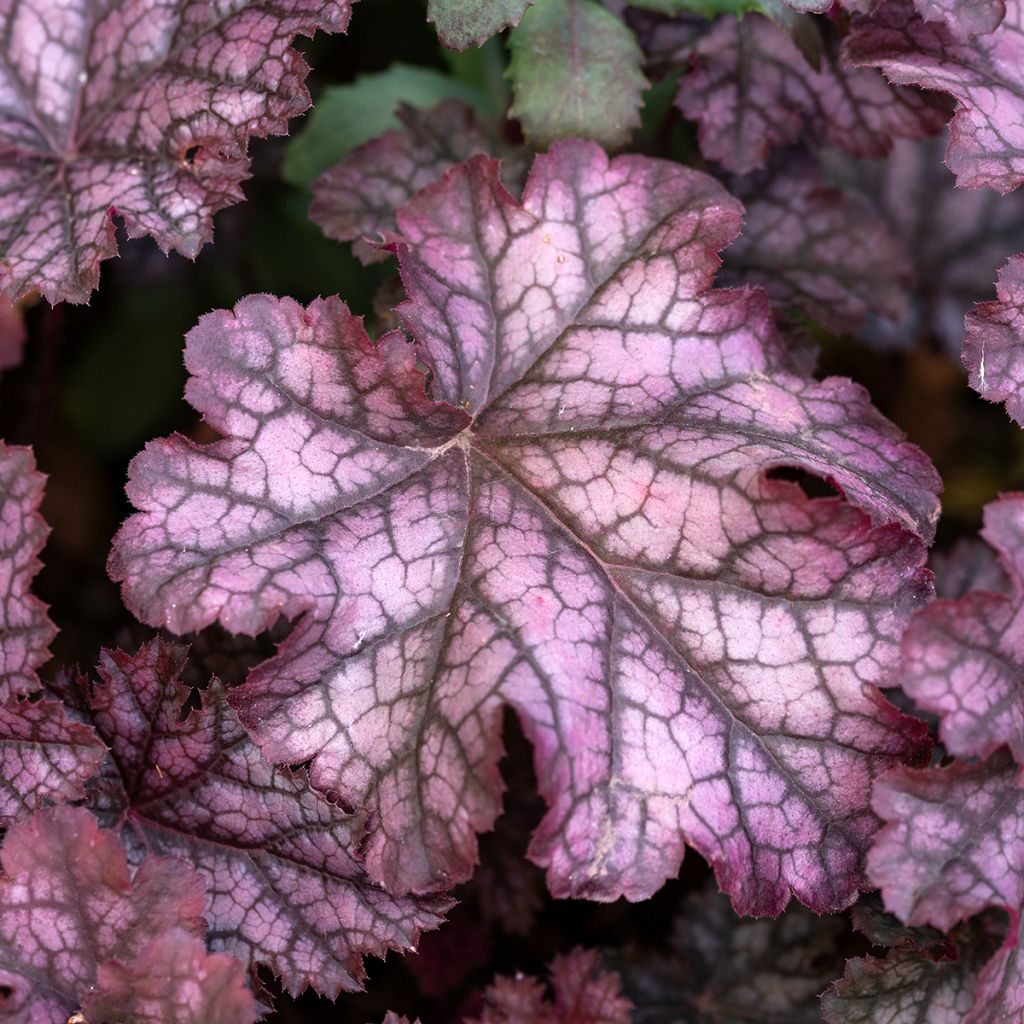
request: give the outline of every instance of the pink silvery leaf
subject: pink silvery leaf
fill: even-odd
[[[98,282],[100,261],[117,254],[111,215],[122,217],[130,237],[151,235],[162,248],[193,257],[211,237],[213,213],[242,198],[240,184],[248,175],[247,143],[250,137],[285,133],[288,119],[304,111],[310,100],[303,83],[308,69],[291,44],[297,34],[346,29],[351,0],[287,0],[282,5],[253,0],[220,5],[194,0],[120,2],[95,10],[83,0],[62,4],[49,0],[6,0],[0,7],[0,26],[7,50],[0,78],[0,284],[15,297],[35,286],[51,301],[85,302]]]
[[[224,953],[208,954],[203,942],[183,929],[175,929],[154,939],[130,966],[111,961],[98,967],[98,987],[83,1001],[86,1019],[107,1024],[253,1024],[259,1016],[256,1002],[246,983],[245,971],[239,961]]]
[[[49,530],[38,512],[43,490],[44,476],[36,471],[34,458],[30,449],[7,446],[0,440],[0,702],[16,694],[33,692],[40,687],[36,670],[49,656],[48,646],[56,632],[46,613],[46,606],[31,593],[31,584],[41,565],[38,558]]]
[[[996,30],[1006,15],[1007,5],[1003,0],[915,0],[915,5],[922,18],[930,22],[938,22],[944,25],[955,38],[963,40],[979,35],[986,35]]]
[[[865,17],[856,18],[844,45],[844,56],[854,65],[879,67],[893,83],[919,86],[948,93],[957,101],[946,162],[962,187],[988,186],[1005,195],[1024,181],[1024,21],[1024,5],[1018,0],[1009,0],[1005,18],[994,32],[964,41],[957,40],[943,25],[918,18],[909,0],[887,0]]]
[[[504,159],[503,179],[517,192],[525,172],[523,149],[506,145],[484,129],[469,106],[453,98],[427,111],[404,106],[397,112],[405,130],[392,130],[355,149],[344,160],[323,174],[314,185],[310,217],[331,239],[354,242],[354,252],[365,264],[386,258],[388,252],[367,242],[384,242],[395,234],[395,211],[407,202],[418,190],[438,180],[448,168],[481,152]]]
[[[986,591],[992,594],[1007,594],[1012,588],[1006,572],[1001,565],[995,550],[978,537],[962,537],[947,551],[933,552],[930,562],[935,578],[936,595],[942,598],[959,598],[974,590]]]
[[[976,590],[957,600],[937,601],[913,617],[904,639],[903,689],[922,708],[940,716],[940,737],[950,754],[984,757],[1007,744],[1018,761],[1024,764],[1024,583],[1021,553],[1024,549],[1024,495],[1005,496],[986,507],[984,537],[997,551],[1012,584],[1012,593],[1000,595]]]
[[[97,774],[105,752],[94,731],[84,725],[68,720],[61,703],[45,700],[32,703],[24,700],[11,700],[0,704],[0,825],[4,825],[27,810],[35,810],[50,802],[70,802],[84,797],[83,783]]]
[[[963,1024],[988,1024],[1019,1019],[1024,1009],[1024,989],[1020,949],[1021,912],[1024,907],[1024,801],[1019,768],[1004,751],[981,763],[955,762],[947,768],[918,771],[900,767],[876,784],[873,805],[885,823],[868,858],[870,878],[881,887],[886,906],[908,925],[928,924],[946,930],[989,907],[1008,912],[1011,924],[1004,943],[979,973],[973,1008],[962,1018]]]
[[[280,650],[229,697],[266,756],[278,764],[310,761],[313,785],[370,816],[361,849],[370,875],[394,891],[430,891],[468,877],[476,858],[476,832],[491,828],[498,809],[502,707],[515,710],[533,746],[539,789],[549,808],[529,848],[556,895],[645,898],[676,872],[687,841],[707,856],[741,911],[777,913],[792,893],[821,910],[849,904],[861,883],[861,857],[876,822],[866,806],[872,778],[900,759],[926,756],[925,733],[882,700],[907,615],[929,592],[921,545],[907,530],[930,534],[936,513],[934,470],[848,381],[813,382],[790,371],[761,291],[709,291],[719,250],[737,234],[741,208],[713,179],[681,166],[635,156],[610,160],[593,144],[566,143],[537,159],[520,204],[502,188],[495,162],[476,157],[421,193],[398,214],[400,262],[410,300],[399,310],[417,343],[389,334],[375,346],[338,300],[299,304],[257,295],[203,319],[187,338],[188,398],[225,440],[199,447],[179,437],[153,443],[133,462],[128,493],[139,511],[118,534],[109,566],[132,610],[183,632],[217,621],[234,631],[259,632],[283,616],[299,620]],[[776,465],[795,465],[833,480],[853,502],[808,499],[797,486],[764,477]],[[429,398],[417,361],[431,367]]]
[[[1004,402],[1007,412],[1018,425],[1024,426],[1024,254],[1012,258],[999,270],[996,300],[977,305],[966,317],[963,350],[963,361],[969,373],[970,384],[986,399],[996,402]]]
[[[356,988],[364,975],[362,956],[413,946],[421,929],[435,926],[450,902],[439,898],[393,899],[370,882],[354,857],[354,821],[309,788],[303,775],[272,767],[264,761],[227,706],[218,682],[205,691],[202,709],[180,717],[189,689],[180,680],[185,650],[156,639],[132,656],[119,651],[103,652],[98,669],[100,684],[67,682],[69,702],[90,718],[111,753],[107,799],[122,825],[129,848],[174,856],[192,864],[205,882],[208,895],[206,913],[211,947],[271,968],[293,993],[309,985],[334,998],[342,988]]]
[[[111,961],[132,963],[156,933],[178,928],[201,935],[204,896],[200,878],[181,862],[149,857],[132,876],[120,841],[114,833],[100,829],[92,815],[84,809],[62,807],[43,811],[7,831],[0,854],[0,978],[18,993],[29,1021],[66,1020],[96,984],[101,965]]]
[[[733,189],[747,206],[743,233],[726,252],[723,280],[763,285],[775,304],[799,308],[831,331],[843,333],[862,329],[870,312],[898,320],[905,310],[912,274],[910,255],[903,244],[894,237],[884,220],[860,201],[825,185],[812,159],[794,153],[774,162],[769,171],[738,180]]]
[[[764,167],[771,149],[803,139],[820,146],[839,146],[860,157],[881,156],[889,151],[894,137],[920,137],[938,132],[948,116],[945,106],[921,91],[892,88],[875,70],[847,68],[840,63],[834,46],[826,46],[819,70],[814,69],[787,32],[765,17],[752,13],[740,19],[726,15],[697,41],[690,59],[693,68],[680,79],[676,103],[685,116],[697,122],[702,155],[740,174]]]

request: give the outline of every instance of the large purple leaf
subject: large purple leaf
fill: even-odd
[[[733,189],[747,207],[743,233],[726,252],[722,281],[761,284],[776,304],[797,307],[834,332],[862,330],[871,312],[897,320],[905,310],[912,272],[910,255],[881,217],[862,202],[824,184],[813,160],[794,152],[773,163],[769,170],[737,181]]]
[[[856,18],[844,47],[845,57],[855,65],[880,67],[891,82],[947,92],[958,101],[946,160],[962,188],[988,186],[1005,195],[1024,181],[1024,32],[1024,4],[1019,0],[1009,0],[1005,19],[994,32],[964,41],[957,40],[942,23],[926,22],[916,14],[910,0],[886,0],[868,16]]]
[[[314,184],[310,217],[332,239],[354,242],[354,252],[365,264],[386,258],[388,252],[367,242],[383,243],[395,235],[395,212],[420,189],[438,180],[448,168],[479,153],[504,158],[503,179],[518,194],[525,171],[521,148],[504,145],[481,126],[472,108],[453,98],[427,111],[405,106],[397,112],[405,130],[392,130],[362,145],[321,176]]]
[[[208,894],[206,913],[211,947],[231,951],[245,961],[269,966],[293,993],[309,985],[334,998],[342,988],[356,988],[364,975],[362,956],[413,946],[421,929],[435,926],[449,902],[438,898],[412,900],[390,897],[369,881],[353,855],[353,821],[309,788],[303,775],[269,766],[242,730],[216,682],[204,693],[204,707],[181,719],[189,689],[180,681],[185,652],[158,639],[131,656],[117,650],[101,654],[98,685],[67,683],[69,703],[88,715],[112,753],[105,800],[123,823],[129,847],[178,857],[192,864],[205,881]]]
[[[772,148],[804,139],[816,145],[841,147],[858,156],[881,156],[889,151],[894,137],[920,137],[938,132],[948,116],[945,106],[923,92],[893,88],[873,69],[850,69],[840,64],[835,48],[826,46],[819,69],[813,68],[786,31],[764,16],[749,13],[741,19],[726,15],[698,39],[689,58],[693,68],[680,79],[676,103],[685,116],[698,123],[701,153],[736,173],[746,173],[764,166]]]
[[[85,302],[98,282],[100,261],[117,253],[111,215],[122,217],[130,238],[150,234],[162,248],[193,257],[211,237],[213,213],[241,198],[240,184],[248,175],[248,138],[286,132],[288,119],[306,110],[310,99],[303,84],[308,68],[291,46],[295,35],[346,29],[351,0],[245,0],[215,5],[202,0],[136,0],[97,6],[81,0],[5,0],[0,6],[0,203],[0,286],[16,297],[35,286],[51,301]]]
[[[886,822],[869,857],[869,874],[881,888],[886,906],[908,924],[930,924],[945,930],[991,906],[1009,913],[1010,927],[1005,943],[983,968],[978,979],[974,1007],[962,1018],[963,1024],[996,1024],[1020,1019],[1024,1009],[1024,964],[1020,963],[1021,914],[1024,909],[1024,790],[1021,786],[1020,768],[1002,751],[983,763],[955,762],[948,768],[919,771],[898,767],[875,786],[874,807]]]
[[[5,825],[25,811],[35,810],[50,802],[68,802],[85,797],[83,783],[97,774],[106,751],[93,730],[84,725],[68,720],[60,703],[46,700],[31,703],[24,700],[11,700],[0,704],[0,825]]]
[[[46,613],[46,606],[31,593],[31,583],[41,567],[38,557],[48,535],[48,528],[37,510],[42,497],[44,478],[36,469],[32,453],[28,448],[10,447],[0,441],[0,702],[15,694],[32,692],[40,688],[36,670],[49,656],[49,644],[56,632]]]
[[[149,858],[132,877],[119,839],[112,832],[101,830],[88,810],[56,807],[12,827],[4,839],[0,857],[0,983],[13,990],[27,1021],[40,1024],[66,1020],[97,983],[100,966],[109,961],[132,964],[154,935],[173,928],[201,935],[204,895],[199,877],[179,861]]]
[[[89,1021],[111,1024],[253,1024],[259,1016],[256,1002],[246,983],[246,973],[239,961],[224,953],[208,954],[202,941],[182,929],[174,929],[154,939],[130,966],[115,962],[99,965],[97,989],[84,1001],[85,1015]]]
[[[966,317],[963,350],[963,361],[969,373],[970,384],[986,399],[996,402],[1004,402],[1007,412],[1018,425],[1024,426],[1024,255],[1013,256],[999,271],[996,300],[977,305]]]
[[[499,806],[497,764],[502,706],[513,707],[534,747],[539,789],[550,807],[530,846],[556,895],[645,898],[676,872],[687,840],[707,856],[741,911],[778,912],[792,893],[821,910],[848,904],[861,882],[861,857],[876,822],[866,807],[872,778],[897,760],[925,755],[923,728],[898,714],[874,689],[889,682],[905,618],[929,591],[921,546],[903,527],[930,535],[936,511],[934,471],[847,381],[810,382],[789,370],[760,291],[706,291],[718,262],[714,254],[738,232],[739,207],[713,179],[678,165],[631,156],[610,161],[596,146],[571,142],[537,159],[520,204],[502,188],[495,162],[476,157],[421,193],[399,213],[400,261],[410,300],[400,310],[418,344],[390,334],[372,347],[357,320],[335,299],[309,306],[259,295],[203,319],[187,338],[188,399],[226,439],[204,447],[177,437],[153,443],[132,465],[128,494],[140,512],[121,529],[109,565],[136,615],[184,632],[217,620],[233,631],[258,632],[282,615],[300,620],[286,642],[230,699],[266,756],[279,764],[310,761],[313,785],[371,815],[363,850],[371,876],[397,891],[428,891],[467,877],[476,858],[475,832],[491,828]],[[764,472],[784,464],[827,476],[880,523],[840,499],[814,500]],[[416,359],[431,366],[431,401]]]
[[[904,639],[903,688],[919,706],[940,716],[940,737],[947,750],[954,755],[984,757],[1006,744],[1020,763],[1024,763],[1024,563],[1020,560],[1024,547],[1024,495],[1006,496],[986,507],[984,537],[998,552],[1013,585],[1009,595],[975,591],[957,600],[936,601],[913,618]]]

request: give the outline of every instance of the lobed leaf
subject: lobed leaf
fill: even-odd
[[[15,298],[35,287],[50,301],[86,302],[99,281],[99,263],[117,253],[112,216],[122,218],[129,237],[152,236],[163,250],[194,257],[212,235],[212,214],[242,198],[240,184],[248,175],[247,141],[252,137],[286,133],[288,120],[310,105],[304,81],[308,68],[291,44],[296,34],[345,30],[350,16],[350,0],[243,0],[110,3],[98,7],[83,0],[7,0],[0,9],[0,37],[4,50],[0,81],[0,286]]]
[[[526,9],[534,4],[534,0],[429,0],[427,10],[427,20],[435,25],[441,41],[446,47],[457,50],[463,50],[471,46],[479,46],[492,36],[508,27],[518,25]]]
[[[709,291],[719,249],[737,234],[740,208],[713,179],[678,165],[631,156],[609,161],[595,146],[571,142],[537,159],[520,203],[501,187],[495,162],[475,157],[398,212],[400,266],[410,299],[399,311],[416,344],[390,333],[374,345],[338,300],[299,304],[257,295],[203,319],[187,338],[188,398],[224,440],[203,447],[178,437],[152,443],[130,469],[129,496],[139,510],[117,536],[109,567],[136,615],[183,632],[213,623],[252,634],[285,617],[299,620],[290,635],[229,699],[267,757],[278,764],[311,761],[312,784],[335,799],[370,812],[361,851],[370,875],[394,891],[432,891],[468,877],[476,857],[475,833],[490,828],[498,811],[501,710],[511,706],[533,745],[540,790],[549,807],[529,850],[556,895],[644,899],[676,872],[686,841],[707,856],[740,912],[777,913],[793,893],[820,911],[848,905],[862,883],[861,858],[876,824],[866,804],[873,777],[899,760],[927,757],[924,728],[896,712],[874,688],[888,684],[906,617],[929,593],[921,545],[906,529],[930,535],[936,512],[934,470],[846,381],[813,382],[794,374],[774,334],[767,302],[759,291]],[[840,499],[813,500],[765,471],[788,464],[828,477],[876,520]],[[430,367],[430,396],[418,364]]]
[[[946,160],[962,188],[988,186],[1005,195],[1024,181],[1024,66],[1020,58],[1024,39],[1024,5],[1018,0],[1008,0],[1005,17],[993,33],[959,41],[943,24],[921,20],[909,0],[885,0],[867,17],[855,18],[843,48],[846,59],[855,65],[879,67],[890,81],[902,85],[914,85],[947,93],[957,101],[956,112],[950,124],[951,138]]]
[[[38,511],[45,479],[36,469],[31,449],[7,446],[0,440],[0,702],[14,695],[38,691],[39,681],[35,670],[49,658],[49,644],[55,634],[55,629],[46,613],[46,606],[31,593],[31,583],[41,567],[38,557],[49,531]]]

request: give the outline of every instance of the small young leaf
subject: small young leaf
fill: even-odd
[[[427,10],[427,20],[435,25],[441,41],[446,47],[457,50],[463,50],[470,46],[479,46],[502,29],[519,24],[525,10],[533,4],[535,0],[429,0]]]
[[[508,72],[513,85],[514,103],[508,114],[518,119],[528,140],[537,149],[547,148],[557,139],[576,137],[595,140],[608,148],[627,144],[633,129],[639,126],[643,92],[649,84],[641,71],[642,53],[627,25],[595,0],[539,0],[508,38],[511,57]]]

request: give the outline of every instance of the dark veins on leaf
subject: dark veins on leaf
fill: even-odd
[[[635,156],[609,159],[594,145],[566,142],[536,160],[520,203],[500,185],[496,163],[479,156],[420,193],[397,215],[399,261],[410,300],[398,310],[416,345],[393,333],[372,345],[358,320],[333,298],[309,306],[258,295],[203,318],[187,339],[188,399],[224,439],[203,447],[178,436],[154,442],[132,464],[128,492],[139,512],[120,531],[109,564],[130,608],[147,621],[183,632],[213,623],[252,634],[285,617],[298,621],[275,655],[229,696],[263,753],[277,764],[310,761],[313,786],[369,814],[361,851],[370,875],[393,891],[430,891],[468,877],[476,858],[476,832],[491,828],[500,805],[501,708],[513,708],[534,748],[539,789],[549,808],[529,847],[555,895],[644,899],[676,872],[687,841],[707,856],[740,912],[778,913],[792,893],[820,911],[849,905],[862,883],[862,857],[877,823],[867,806],[872,779],[897,761],[927,757],[925,730],[883,701],[906,618],[931,589],[916,533],[930,538],[937,510],[934,469],[846,380],[813,381],[795,374],[775,335],[767,299],[759,290],[709,290],[721,250],[738,233],[741,207],[713,179],[678,165]],[[785,464],[832,479],[848,498],[814,500],[764,471]],[[431,369],[429,396],[418,363]]]

